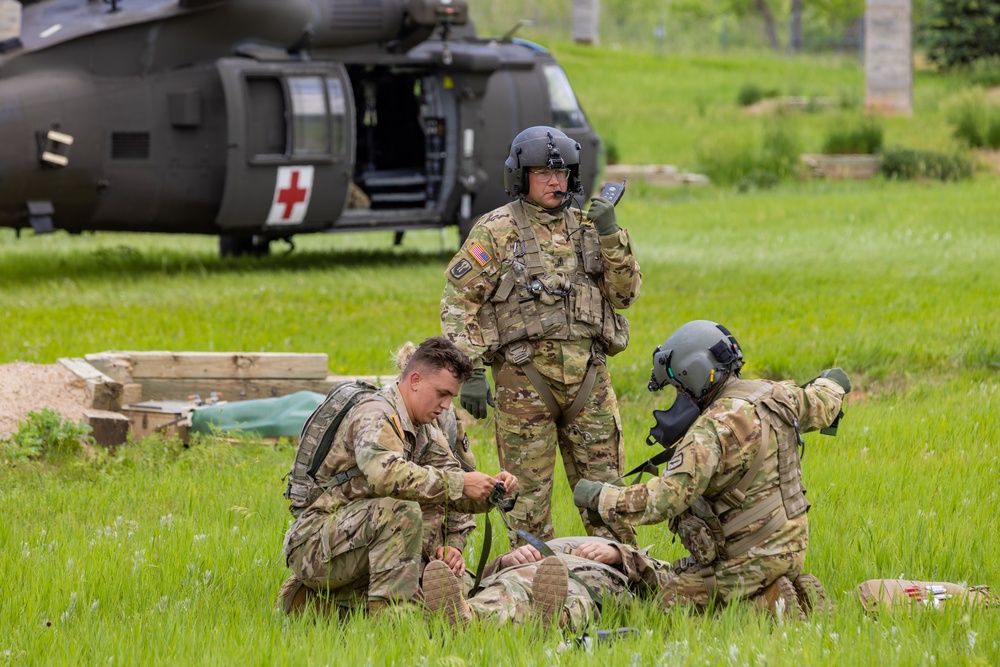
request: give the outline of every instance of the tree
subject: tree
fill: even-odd
[[[990,0],[933,0],[928,8],[928,15],[922,32],[930,59],[944,69],[970,63],[981,58],[1000,55],[1000,3]]]

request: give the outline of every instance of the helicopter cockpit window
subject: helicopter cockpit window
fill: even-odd
[[[346,106],[345,98],[342,84],[340,79],[327,79],[327,86],[330,108],[330,113],[332,148],[333,154],[338,154],[341,152],[344,142]]]
[[[297,156],[328,155],[330,151],[329,142],[329,128],[327,120],[326,99],[322,76],[297,76],[287,78],[291,96],[293,120],[293,154]]]
[[[581,128],[586,127],[585,117],[580,107],[570,84],[562,68],[555,64],[546,64],[543,68],[547,83],[553,114],[552,125],[558,128]]]

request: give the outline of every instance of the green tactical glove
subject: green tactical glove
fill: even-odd
[[[590,199],[591,205],[587,213],[587,218],[593,222],[600,235],[604,236],[616,233],[620,230],[617,220],[614,205],[609,201],[600,197],[594,197]]]
[[[849,377],[843,369],[836,367],[838,368],[827,369],[821,372],[820,377],[828,379],[834,382],[840,386],[845,390],[845,394],[850,393],[852,389],[852,385]]]
[[[605,485],[604,483],[582,479],[575,485],[573,499],[576,506],[582,508],[588,508],[597,511],[598,507],[600,494]]]
[[[471,377],[463,385],[460,391],[460,405],[469,412],[477,419],[484,419],[487,415],[487,406],[493,404],[489,383],[485,375],[485,368],[475,368]]]

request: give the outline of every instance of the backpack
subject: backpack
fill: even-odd
[[[292,468],[287,475],[288,485],[283,497],[290,501],[290,511],[296,518],[328,489],[338,486],[362,474],[356,466],[335,476],[331,483],[325,488],[316,483],[315,474],[327,455],[338,428],[353,407],[363,400],[375,394],[377,387],[361,380],[347,380],[338,383],[331,388],[326,397],[306,421],[303,427]]]

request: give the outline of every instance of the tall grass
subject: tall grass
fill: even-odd
[[[652,602],[609,608],[601,626],[637,626],[638,637],[590,649],[560,647],[562,637],[535,624],[499,630],[480,626],[454,633],[438,619],[286,619],[271,608],[285,572],[280,543],[290,517],[281,494],[294,449],[286,443],[148,440],[107,455],[58,463],[0,459],[0,657],[13,664],[294,664],[451,665],[540,664],[927,665],[1000,663],[1000,617],[995,610],[950,608],[938,613],[864,615],[853,589],[865,579],[905,577],[1000,585],[1000,549],[996,537],[1000,386],[999,231],[995,223],[998,182],[990,175],[957,184],[916,184],[885,181],[798,183],[742,195],[728,189],[672,190],[635,183],[619,207],[620,223],[630,231],[644,274],[643,294],[629,313],[633,337],[629,348],[609,362],[621,407],[629,463],[653,454],[643,443],[653,408],[664,408],[671,396],[646,392],[652,350],[674,329],[694,317],[715,319],[730,327],[746,351],[748,376],[809,380],[828,366],[845,367],[856,383],[837,438],[807,434],[804,465],[813,528],[806,569],[820,577],[839,607],[831,616],[778,624],[742,604],[703,617],[680,609],[664,613]],[[416,232],[393,248],[390,234],[318,235],[296,239],[298,250],[254,261],[219,260],[214,238],[97,234],[21,238],[0,230],[0,363],[21,359],[42,363],[108,349],[327,351],[334,373],[391,372],[390,350],[436,332],[444,266],[457,245],[456,233]],[[612,67],[585,50],[568,49],[567,64],[595,122],[617,127],[624,160],[640,161],[664,150],[694,156],[699,131],[712,125],[694,111],[704,101],[707,116],[755,126],[729,110],[748,71],[744,64],[711,59],[650,60],[626,55],[616,95],[617,119],[599,81]],[[941,96],[917,89],[918,117],[887,123],[886,137],[915,136],[925,112],[929,144],[947,123],[925,104]],[[564,476],[557,470],[553,522],[559,535],[582,530]],[[664,560],[683,555],[664,525],[639,528],[639,541]],[[498,470],[490,422],[477,422],[470,430],[482,469]],[[821,137],[825,122],[800,116],[803,141]],[[856,81],[857,71],[834,64],[823,75]],[[464,555],[474,564],[483,541],[479,531]]]

